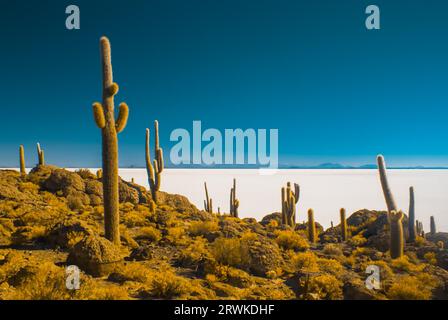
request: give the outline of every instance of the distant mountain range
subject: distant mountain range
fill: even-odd
[[[323,164],[306,166],[304,165],[291,165],[285,164],[279,166],[279,169],[377,169],[377,164],[367,164],[358,166],[354,166],[344,165],[337,163],[321,163]],[[179,165],[173,166],[167,163],[166,168],[191,169],[256,169],[261,168],[257,165],[220,165],[216,166],[208,165]],[[442,166],[420,166],[391,166],[387,168],[389,169],[448,169],[448,167]],[[140,166],[130,166],[126,168],[145,168]]]

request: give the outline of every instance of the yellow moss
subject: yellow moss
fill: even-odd
[[[424,258],[428,263],[433,265],[437,265],[437,261],[436,254],[433,252],[426,252],[428,253],[424,254]]]
[[[158,242],[162,237],[162,236],[161,232],[157,229],[151,226],[146,226],[148,227],[143,227],[139,229],[136,238],[139,239],[147,239],[153,242]]]
[[[342,282],[338,280],[335,276],[327,274],[323,274],[321,275],[313,276],[309,278],[303,278],[299,281],[299,285],[303,291],[302,298],[312,300],[338,300],[343,299]]]
[[[190,225],[188,229],[189,234],[193,236],[205,236],[210,233],[219,230],[218,222],[216,221],[193,221]]]
[[[132,210],[122,214],[122,223],[128,227],[128,228],[137,227],[148,225],[148,221],[146,216],[140,212],[134,211]]]
[[[309,245],[308,241],[301,236],[295,232],[291,231],[280,231],[276,232],[277,237],[276,240],[277,244],[284,249],[289,250],[304,251],[308,249]]]
[[[293,265],[298,272],[303,273],[314,273],[319,271],[318,259],[316,255],[312,252],[310,251],[306,251],[308,252],[301,252],[297,253],[292,256],[292,261]]]
[[[248,265],[250,261],[250,258],[248,248],[245,244],[244,240],[235,238],[218,238],[213,242],[211,250],[212,254],[216,261],[222,264],[237,267],[241,266]]]
[[[365,239],[361,234],[359,234],[352,237],[347,241],[350,245],[355,246],[360,246],[364,245],[367,241],[366,237]]]
[[[405,255],[399,258],[392,260],[390,264],[392,268],[398,271],[407,272],[407,273],[412,272],[422,272],[425,266],[423,264],[417,265],[416,265],[410,262],[409,257]]]
[[[331,274],[337,277],[339,277],[343,275],[344,269],[343,267],[337,260],[333,259],[322,258],[318,258],[317,262],[320,270],[323,272]]]
[[[393,283],[387,292],[388,298],[394,300],[429,300],[432,296],[433,282],[430,281],[429,285],[424,282],[430,280],[426,278],[420,278],[413,276],[408,275],[399,278]]]

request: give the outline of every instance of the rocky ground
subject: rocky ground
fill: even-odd
[[[145,188],[126,181],[120,181],[120,213],[122,246],[118,249],[103,237],[102,182],[94,174],[86,170],[72,172],[52,166],[38,166],[25,176],[10,170],[0,171],[0,299],[448,299],[448,249],[448,233],[439,233],[416,239],[416,243],[406,245],[404,257],[392,260],[388,252],[388,226],[386,212],[363,210],[353,213],[347,220],[351,235],[349,241],[341,242],[339,226],[325,230],[319,227],[319,242],[311,245],[306,238],[306,225],[299,224],[294,229],[281,225],[280,213],[269,214],[259,222],[252,218],[239,219],[224,215],[212,214],[199,210],[184,197],[160,192],[160,200],[157,206],[152,203],[150,194]],[[66,266],[74,264],[82,268],[80,290],[66,290]],[[365,287],[366,267],[374,264],[381,269],[381,289],[369,290]]]

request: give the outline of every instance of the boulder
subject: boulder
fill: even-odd
[[[122,263],[122,256],[118,247],[106,239],[95,235],[89,235],[77,243],[70,251],[67,260],[67,265],[75,265],[85,272],[95,277],[106,276],[115,271],[115,269]]]

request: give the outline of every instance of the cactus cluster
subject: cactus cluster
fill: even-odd
[[[37,147],[38,161],[38,165],[42,166],[46,164],[45,163],[44,150],[41,148],[40,143],[37,143]]]
[[[291,227],[295,227],[296,215],[296,204],[298,203],[300,195],[300,188],[298,184],[294,183],[294,191],[292,190],[290,181],[285,189],[284,186],[281,190],[282,212],[282,224],[287,225]]]
[[[340,219],[341,231],[341,235],[342,241],[346,241],[348,238],[348,231],[346,217],[346,212],[345,208],[341,208],[340,211]]]
[[[308,212],[308,229],[307,227],[308,235],[308,239],[311,243],[315,243],[317,239],[316,226],[315,227],[314,213],[313,209],[309,209]]]
[[[204,201],[204,210],[209,213],[213,213],[213,207],[212,200],[209,196],[208,190],[206,182],[204,182],[204,186],[205,190],[206,198]]]
[[[163,151],[159,144],[159,131],[158,120],[154,121],[155,137],[155,158],[151,163],[150,148],[150,131],[147,127],[146,132],[146,142],[145,146],[146,166],[149,183],[153,201],[156,203],[158,203],[157,194],[160,189],[161,181],[161,174],[164,170],[164,166]]]
[[[415,225],[417,235],[418,235],[424,238],[425,237],[425,233],[423,227],[423,223],[421,221],[417,220],[416,221],[416,227]]]
[[[102,135],[102,157],[104,208],[105,234],[106,238],[115,244],[120,245],[119,217],[118,150],[118,141],[117,134],[124,130],[126,126],[129,113],[128,105],[122,102],[119,106],[119,113],[117,119],[115,119],[114,104],[114,96],[118,93],[119,87],[113,80],[110,43],[107,37],[100,38],[100,47],[102,67],[103,83],[103,92],[102,103],[97,102],[93,104],[93,112],[96,125],[101,129]]]
[[[239,201],[236,197],[236,179],[233,179],[233,187],[231,188],[230,197],[230,215],[233,217],[238,218],[238,213]]]

